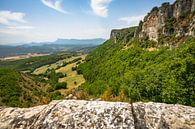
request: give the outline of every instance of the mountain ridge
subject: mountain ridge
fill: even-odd
[[[154,41],[159,42],[160,39],[168,37],[173,36],[180,38],[187,36],[190,36],[195,37],[195,0],[177,0],[172,4],[168,3],[168,2],[164,3],[159,7],[155,7],[145,16],[143,21],[140,21],[139,25],[136,28],[136,30],[134,34],[134,37],[145,38],[149,38],[149,39]],[[127,38],[127,34],[126,32],[131,28],[126,28],[124,29],[112,30],[111,33],[110,39],[114,39],[116,43],[117,42],[116,40],[121,38],[121,35],[125,36],[124,37],[124,43],[126,43],[130,40]]]
[[[61,51],[63,52],[67,52],[76,51],[84,48],[95,47],[99,45],[106,40],[104,39],[99,38],[95,39],[81,39],[83,40],[77,39],[59,39],[53,42],[49,42],[35,43],[19,45],[14,46],[6,45],[0,45],[0,57],[11,56],[24,55],[30,53],[39,53],[43,54],[48,53],[53,53]]]

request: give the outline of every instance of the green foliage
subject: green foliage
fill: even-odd
[[[59,100],[63,98],[64,97],[59,91],[56,91],[52,92],[51,96],[51,100]]]
[[[6,69],[0,68],[0,106],[4,106],[21,107],[26,107],[33,106],[39,104],[43,104],[42,101],[42,100],[44,97],[48,97],[48,93],[46,93],[43,89],[47,87],[41,88],[44,86],[36,81],[31,80],[31,78],[26,75],[16,71],[17,70],[10,69]]]
[[[156,12],[160,9],[157,7],[153,7],[151,11],[152,12]]]
[[[188,12],[184,12],[179,15],[179,18],[182,20],[186,18],[187,18],[187,17],[191,12],[189,10]],[[192,13],[193,15],[193,12]]]
[[[55,90],[63,89],[67,89],[67,83],[65,82],[60,82],[62,83],[57,83],[55,86]]]
[[[52,85],[54,85],[58,82],[59,78],[57,74],[54,69],[49,69],[45,72],[44,76],[48,78],[48,82]]]
[[[76,71],[77,70],[77,66],[73,67],[72,66],[72,71]]]
[[[61,89],[67,89],[67,83],[65,82],[58,82],[59,78],[67,77],[66,76],[66,74],[60,73],[62,72],[56,73],[57,72],[53,69],[49,69],[45,72],[44,76],[48,78],[49,79],[45,81],[45,83],[49,83],[52,87],[51,87],[47,90],[51,92],[53,91]]]
[[[20,102],[19,99],[19,98],[21,94],[21,88],[19,87],[19,83],[18,83],[21,78],[20,74],[15,71],[16,70],[6,69],[0,69],[0,94],[1,100],[0,105],[4,104],[10,106],[18,106]]]
[[[166,2],[162,4],[162,7],[166,7],[170,5],[170,3],[168,2]]]
[[[75,63],[76,62],[82,60],[82,58],[81,57],[77,58],[67,63],[70,64]]]
[[[173,34],[175,30],[174,29],[174,25],[176,21],[177,20],[173,17],[170,17],[167,21],[165,27],[170,34]]]
[[[56,74],[58,78],[63,78],[67,76],[67,75],[61,72],[59,72],[57,73]]]
[[[83,90],[87,92],[91,95],[98,96],[102,95],[110,86],[112,96],[116,96],[119,95],[120,89],[124,89],[125,96],[128,96],[131,101],[152,101],[170,103],[176,103],[188,105],[195,106],[195,38],[189,38],[185,43],[176,48],[172,50],[161,48],[158,50],[149,52],[144,49],[151,47],[153,43],[148,41],[143,41],[151,45],[144,45],[142,40],[138,39],[131,40],[127,46],[134,46],[126,50],[123,50],[124,44],[119,43],[115,43],[111,40],[106,41],[105,43],[89,54],[86,58],[86,62],[80,65],[76,71],[81,70],[87,82],[81,86]]]
[[[60,67],[64,67],[70,63],[64,62],[63,61],[63,65]]]
[[[21,71],[27,71],[32,72],[37,68],[41,67],[41,66],[54,63],[60,60],[64,59],[68,57],[68,55],[63,55],[53,54],[51,55],[39,57],[34,57],[26,59],[19,60],[13,61],[4,61],[0,62],[0,67],[3,68],[8,68],[15,69]]]

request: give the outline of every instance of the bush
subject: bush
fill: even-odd
[[[55,90],[63,89],[67,89],[67,83],[65,82],[60,82],[62,83],[57,83],[55,86]]]
[[[72,67],[72,71],[76,71],[77,69],[76,65],[75,67]]]
[[[60,93],[62,92],[57,91],[53,91],[55,92],[52,92],[51,96],[51,100],[59,100],[63,98],[64,96]]]
[[[64,74],[61,72],[57,73],[56,74],[58,78],[62,78],[66,77],[66,74]]]

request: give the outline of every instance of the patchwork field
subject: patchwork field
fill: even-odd
[[[77,66],[78,64],[78,62],[83,63],[84,59],[85,59],[86,55],[82,55],[80,56],[75,56],[62,60],[59,61],[53,64],[47,65],[41,67],[36,69],[33,73],[33,74],[38,75],[43,74],[49,69],[56,69],[54,70],[58,73],[60,72],[67,75],[66,77],[62,78],[59,79],[59,82],[67,82],[67,88],[70,89],[77,87],[83,83],[85,82],[85,80],[82,75],[77,74],[77,72],[72,70],[72,68]],[[68,65],[62,67],[63,63],[65,63],[66,62],[70,64],[66,64]],[[73,61],[78,58],[82,58],[81,59],[75,62],[72,62]],[[71,61],[72,63],[70,63]]]

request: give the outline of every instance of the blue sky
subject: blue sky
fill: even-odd
[[[0,44],[24,43],[35,42],[53,41],[59,38],[75,38],[79,39],[100,38],[109,38],[110,33],[111,29],[116,28],[121,28],[133,26],[137,25],[140,20],[155,6],[160,6],[164,2],[168,2],[173,3],[174,0],[0,0]]]

